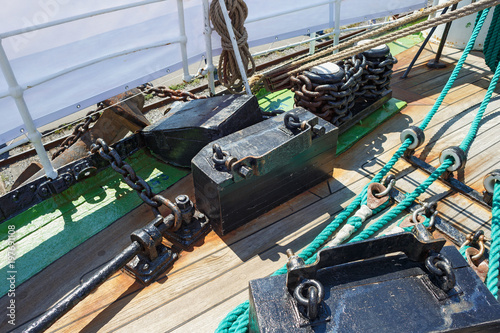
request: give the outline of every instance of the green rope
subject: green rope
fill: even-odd
[[[460,145],[460,148],[467,153],[467,152],[471,145],[476,135],[483,115],[491,99],[492,94],[496,88],[500,75],[500,64],[496,69],[493,77],[490,83],[484,98],[481,104],[477,114],[472,123],[468,133]]]
[[[395,207],[387,213],[384,216],[364,230],[358,235],[349,242],[354,242],[363,240],[367,239],[373,235],[374,233],[378,231],[402,212],[412,204],[417,197],[421,194],[436,180],[445,172],[447,168],[453,164],[453,160],[447,158],[431,175],[410,194],[406,195],[405,199],[403,200]]]
[[[306,261],[315,260],[315,254],[334,232],[354,211],[359,206],[361,202],[366,200],[366,193],[368,185],[366,185],[361,192],[348,206],[343,212],[339,213],[333,221],[315,238],[311,244],[298,255]],[[474,44],[480,30],[489,11],[488,7],[482,13],[475,27],[467,45],[444,88],[433,107],[426,116],[420,127],[423,131],[427,127],[433,117],[441,105],[445,97],[451,88],[457,77],[464,63]],[[230,332],[243,333],[248,331],[248,312],[249,302],[247,301],[234,308],[220,323],[215,333],[223,333]],[[388,162],[370,182],[380,182],[404,153],[412,142],[408,137]],[[286,273],[286,267],[282,267],[272,275],[278,275]]]
[[[492,240],[490,249],[489,262],[489,268],[487,276],[487,286],[491,293],[498,299],[498,283],[500,255],[500,182],[495,182],[493,199],[492,206],[492,213],[491,236]]]
[[[436,113],[455,81],[468,55],[473,48],[477,37],[480,31],[489,12],[490,8],[488,8],[477,14],[479,18],[470,38],[461,56],[447,82],[433,106],[422,123],[419,127],[423,130],[427,127],[435,113]]]
[[[492,20],[484,44],[483,50],[485,61],[489,68],[493,71],[497,68],[500,58],[500,10],[499,6],[496,6],[493,15]]]

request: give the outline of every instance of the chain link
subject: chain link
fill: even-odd
[[[124,182],[137,192],[140,198],[151,207],[156,217],[157,216],[161,215],[158,209],[162,204],[167,206],[171,210],[174,215],[175,219],[172,229],[175,231],[179,229],[182,221],[179,208],[169,200],[160,195],[154,193],[148,183],[143,179],[137,175],[131,165],[122,160],[122,159],[116,150],[108,146],[104,140],[99,137],[91,147],[91,152],[94,153],[98,152],[100,156],[109,162],[113,170],[114,170],[123,176]]]
[[[167,98],[171,101],[189,101],[199,99],[205,99],[209,96],[197,96],[192,93],[180,90],[176,90],[170,89],[164,86],[153,87],[152,83],[147,83],[138,87],[143,93],[147,95],[151,94],[158,97],[163,98]]]
[[[53,160],[65,151],[79,139],[88,131],[91,124],[95,122],[99,119],[100,115],[99,111],[101,111],[104,107],[103,103],[99,103],[97,109],[87,113],[85,119],[81,122],[76,125],[74,129],[72,134],[70,135],[61,143],[59,148],[54,152],[52,156],[52,160]]]

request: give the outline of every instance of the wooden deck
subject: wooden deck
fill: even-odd
[[[394,97],[409,102],[407,107],[337,158],[333,178],[302,194],[243,227],[221,238],[212,231],[192,252],[183,252],[173,268],[146,289],[123,272],[116,274],[55,324],[49,331],[68,332],[110,332],[212,332],[229,311],[248,298],[248,281],[267,276],[286,263],[285,250],[290,248],[297,252],[304,247],[327,225],[331,218],[341,211],[369,180],[389,159],[400,145],[399,136],[401,131],[410,125],[418,125],[432,106],[462,51],[445,48],[442,60],[450,65],[446,69],[430,71],[423,65],[434,56],[434,45],[426,48],[406,81],[399,78],[416,51],[416,46],[400,54],[393,80]],[[16,299],[18,305],[17,320],[19,324],[26,323],[44,311],[100,266],[129,244],[129,234],[152,219],[149,207],[142,205],[52,264],[18,288]],[[460,144],[483,98],[492,74],[484,63],[481,53],[473,52],[469,57],[456,84],[426,131],[426,146],[418,151],[416,155],[437,167],[439,153],[446,147]],[[499,167],[500,115],[498,94],[495,93],[471,150],[465,172],[460,175],[468,185],[479,191],[483,191],[482,180],[487,172]],[[438,180],[419,199],[435,198],[448,194],[439,204],[440,217],[452,223],[465,233],[483,228],[489,236],[490,212],[462,195],[454,192]],[[412,191],[428,175],[400,159],[392,171],[398,179],[397,188],[403,191]],[[162,194],[170,198],[182,192],[193,193],[192,179],[189,175]],[[0,307],[5,309],[8,299],[4,296],[0,301]],[[0,332],[10,328],[2,321]],[[16,332],[26,327],[18,324]]]

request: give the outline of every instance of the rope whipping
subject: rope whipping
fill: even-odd
[[[309,63],[273,77],[273,73],[281,73],[284,71],[280,68],[269,72],[264,75],[263,79],[267,78],[272,85],[276,81],[276,85],[283,86],[283,82],[288,82],[290,76],[294,75],[312,67],[327,62],[333,62],[350,57],[354,55],[368,50],[380,45],[388,43],[405,36],[445,23],[449,22],[462,17],[467,16],[493,6],[499,4],[500,0],[482,0],[437,17],[414,25],[388,34],[372,40],[364,44],[355,46],[337,53]]]
[[[231,91],[242,86],[243,83],[229,34],[228,29],[218,0],[213,0],[210,5],[210,17],[215,29],[221,38],[222,52],[219,59],[218,72],[220,82]],[[248,8],[246,4],[243,0],[224,0],[227,8],[240,54],[243,62],[243,66],[247,71],[247,76],[252,76],[255,72],[255,62],[251,55],[247,41],[248,35],[246,28],[244,26],[244,22],[248,15]],[[249,64],[252,66],[248,69]]]
[[[494,187],[493,199],[492,206],[492,214],[491,235],[492,241],[490,249],[489,262],[489,268],[487,276],[487,286],[491,293],[498,299],[498,281],[500,262],[500,182],[496,181]]]
[[[299,255],[308,264],[314,262],[315,258],[315,254],[319,249],[335,231],[356,209],[360,204],[366,193],[369,183],[363,189],[347,207],[340,213],[336,217]],[[474,44],[489,11],[489,7],[484,9],[479,18],[467,45],[445,86],[433,107],[426,116],[424,120],[419,127],[424,131],[442,103],[445,97],[451,88],[455,80]],[[242,333],[247,332],[248,328],[249,314],[248,310],[249,306],[249,301],[247,300],[231,311],[220,323],[216,330],[217,333]],[[372,180],[371,182],[380,182],[383,178],[391,169],[412,143],[412,139],[408,138],[405,141],[387,163]],[[452,164],[452,160],[446,160],[433,174],[427,180],[434,178],[437,173],[442,174],[447,167]],[[279,275],[286,273],[286,267],[282,267],[272,274],[272,276]],[[427,183],[423,182],[420,187],[428,187]],[[418,188],[412,193],[418,193]]]

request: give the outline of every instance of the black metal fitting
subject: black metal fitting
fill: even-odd
[[[180,210],[183,223],[184,224],[190,224],[193,218],[193,217],[195,210],[194,205],[193,203],[187,195],[182,194],[182,195],[177,196],[175,199],[175,203]]]
[[[436,281],[439,288],[446,292],[450,291],[455,286],[456,282],[456,278],[452,268],[451,262],[447,257],[442,254],[438,253],[432,253],[425,259],[425,265],[428,270],[434,276]]]
[[[467,161],[467,157],[465,152],[459,147],[455,146],[451,146],[451,147],[445,149],[441,152],[440,157],[439,159],[441,164],[448,158],[452,158],[454,162],[454,163],[446,170],[451,172],[459,170],[464,168]]]
[[[290,271],[294,269],[302,268],[305,264],[304,260],[293,252],[291,249],[287,249],[286,252],[288,259],[286,266],[287,267],[287,271]]]
[[[90,176],[97,172],[97,168],[93,165],[92,161],[87,159],[84,159],[73,167],[72,171],[76,179],[80,181],[81,180]]]
[[[198,211],[188,195],[183,194],[176,197],[175,204],[180,211],[180,215],[182,220],[182,224],[178,230],[166,229],[163,235],[174,244],[183,249],[188,249],[195,243],[210,231],[209,219],[202,213]],[[171,214],[165,218],[163,223],[167,225],[172,225],[172,221],[175,217]]]
[[[412,138],[413,140],[411,144],[407,149],[412,151],[421,146],[425,141],[425,135],[423,131],[423,130],[416,126],[410,126],[410,127],[402,131],[400,137],[401,143],[405,142],[407,138]]]

